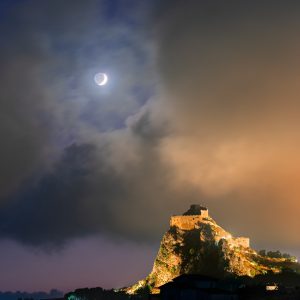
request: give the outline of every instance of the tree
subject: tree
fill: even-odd
[[[282,258],[282,255],[280,251],[278,250],[276,251],[269,251],[267,252],[267,256],[271,257],[272,258]]]
[[[262,256],[266,256],[266,250],[263,249],[259,251],[258,254]]]

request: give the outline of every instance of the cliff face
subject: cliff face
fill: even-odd
[[[127,293],[132,294],[144,291],[149,292],[156,292],[158,287],[170,281],[174,278],[182,274],[203,274],[218,277],[223,277],[231,274],[239,276],[247,275],[252,276],[269,272],[280,272],[286,262],[286,259],[276,259],[261,256],[254,250],[249,247],[249,239],[244,237],[236,238],[219,226],[208,214],[208,209],[194,205],[185,213],[181,216],[172,216],[170,222],[170,228],[163,236],[157,256],[154,262],[153,269],[146,279],[140,281],[136,284],[126,289]]]

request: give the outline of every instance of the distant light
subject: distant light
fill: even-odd
[[[275,291],[279,289],[278,285],[274,283],[275,284],[270,285],[266,285],[266,290],[269,291]]]
[[[94,80],[96,84],[100,86],[104,86],[108,81],[108,76],[104,73],[98,73],[94,76]]]

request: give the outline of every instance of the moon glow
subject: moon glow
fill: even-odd
[[[108,80],[108,76],[104,73],[98,73],[94,76],[94,80],[96,84],[100,86],[104,86],[107,82]]]

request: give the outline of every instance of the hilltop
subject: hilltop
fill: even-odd
[[[300,270],[299,264],[290,257],[286,258],[281,257],[277,258],[267,256],[257,252],[250,247],[250,239],[247,237],[234,237],[215,222],[210,216],[206,207],[196,205],[192,205],[189,210],[181,215],[172,216],[170,220],[170,227],[163,237],[151,272],[145,279],[140,281],[132,286],[125,289],[126,293],[130,294],[154,292],[158,292],[158,287],[170,281],[181,274],[203,274],[221,278],[228,276],[246,276],[253,277],[259,275],[278,273],[288,269],[293,271]]]

